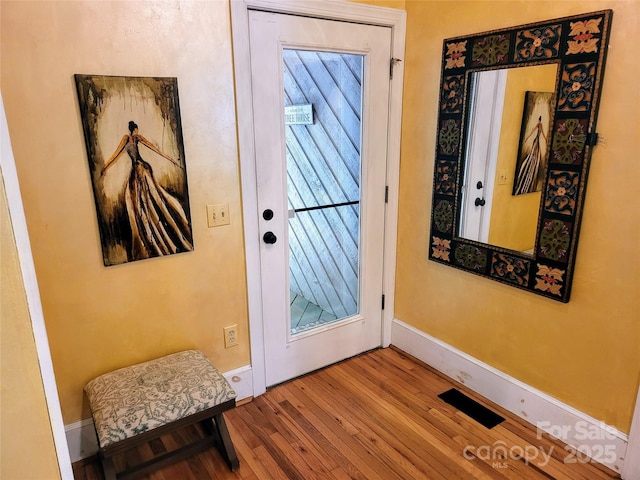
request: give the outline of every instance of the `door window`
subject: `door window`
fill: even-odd
[[[289,247],[291,334],[297,334],[359,313],[361,133],[363,55],[294,49],[283,49],[283,82],[284,86],[287,188],[289,215]]]

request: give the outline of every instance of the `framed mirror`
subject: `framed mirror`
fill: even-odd
[[[444,40],[436,146],[429,255],[430,260],[485,277],[563,302],[569,301],[591,154],[597,141],[596,122],[613,11],[606,10]]]

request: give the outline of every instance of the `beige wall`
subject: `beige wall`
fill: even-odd
[[[60,477],[45,396],[27,302],[4,186],[4,177],[0,176],[0,382],[0,479],[15,479],[52,480]],[[32,452],[26,456],[23,452]]]
[[[250,364],[242,228],[232,68],[229,5],[226,1],[198,2],[5,2],[1,3],[1,84],[26,215],[65,424],[88,417],[81,390],[89,379],[108,370],[186,348],[200,348],[223,372]],[[73,77],[75,73],[139,76],[175,76],[178,80],[194,240],[194,252],[109,267],[103,265],[93,195]],[[206,204],[229,203],[231,225],[213,228],[206,227]],[[226,351],[223,342],[223,326],[239,324],[240,345]]]
[[[428,2],[406,1],[408,23],[402,146],[396,299],[397,318],[584,412],[628,432],[640,374],[640,211],[637,198],[640,173],[636,144],[640,134],[637,118],[639,101],[637,82],[639,72],[636,43],[640,3],[633,1],[529,1]],[[428,252],[428,210],[431,204],[442,39],[607,8],[614,9],[611,41],[597,131],[607,139],[607,147],[597,147],[593,155],[571,299],[566,305],[426,260]]]

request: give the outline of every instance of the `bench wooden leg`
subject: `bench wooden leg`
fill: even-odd
[[[113,461],[112,457],[107,457],[101,456],[100,459],[105,480],[116,480],[117,478],[116,472]]]
[[[239,461],[236,453],[222,412],[213,417],[214,419],[215,427],[220,443],[220,451],[232,472],[236,471],[239,467]]]

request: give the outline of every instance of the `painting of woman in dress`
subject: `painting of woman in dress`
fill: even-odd
[[[531,193],[542,190],[549,150],[549,132],[552,114],[552,107],[551,103],[553,94],[545,92],[526,92],[520,143],[516,167],[513,195]]]
[[[176,78],[142,78],[75,75],[96,205],[104,265],[113,265],[193,250],[193,244],[177,89]]]

